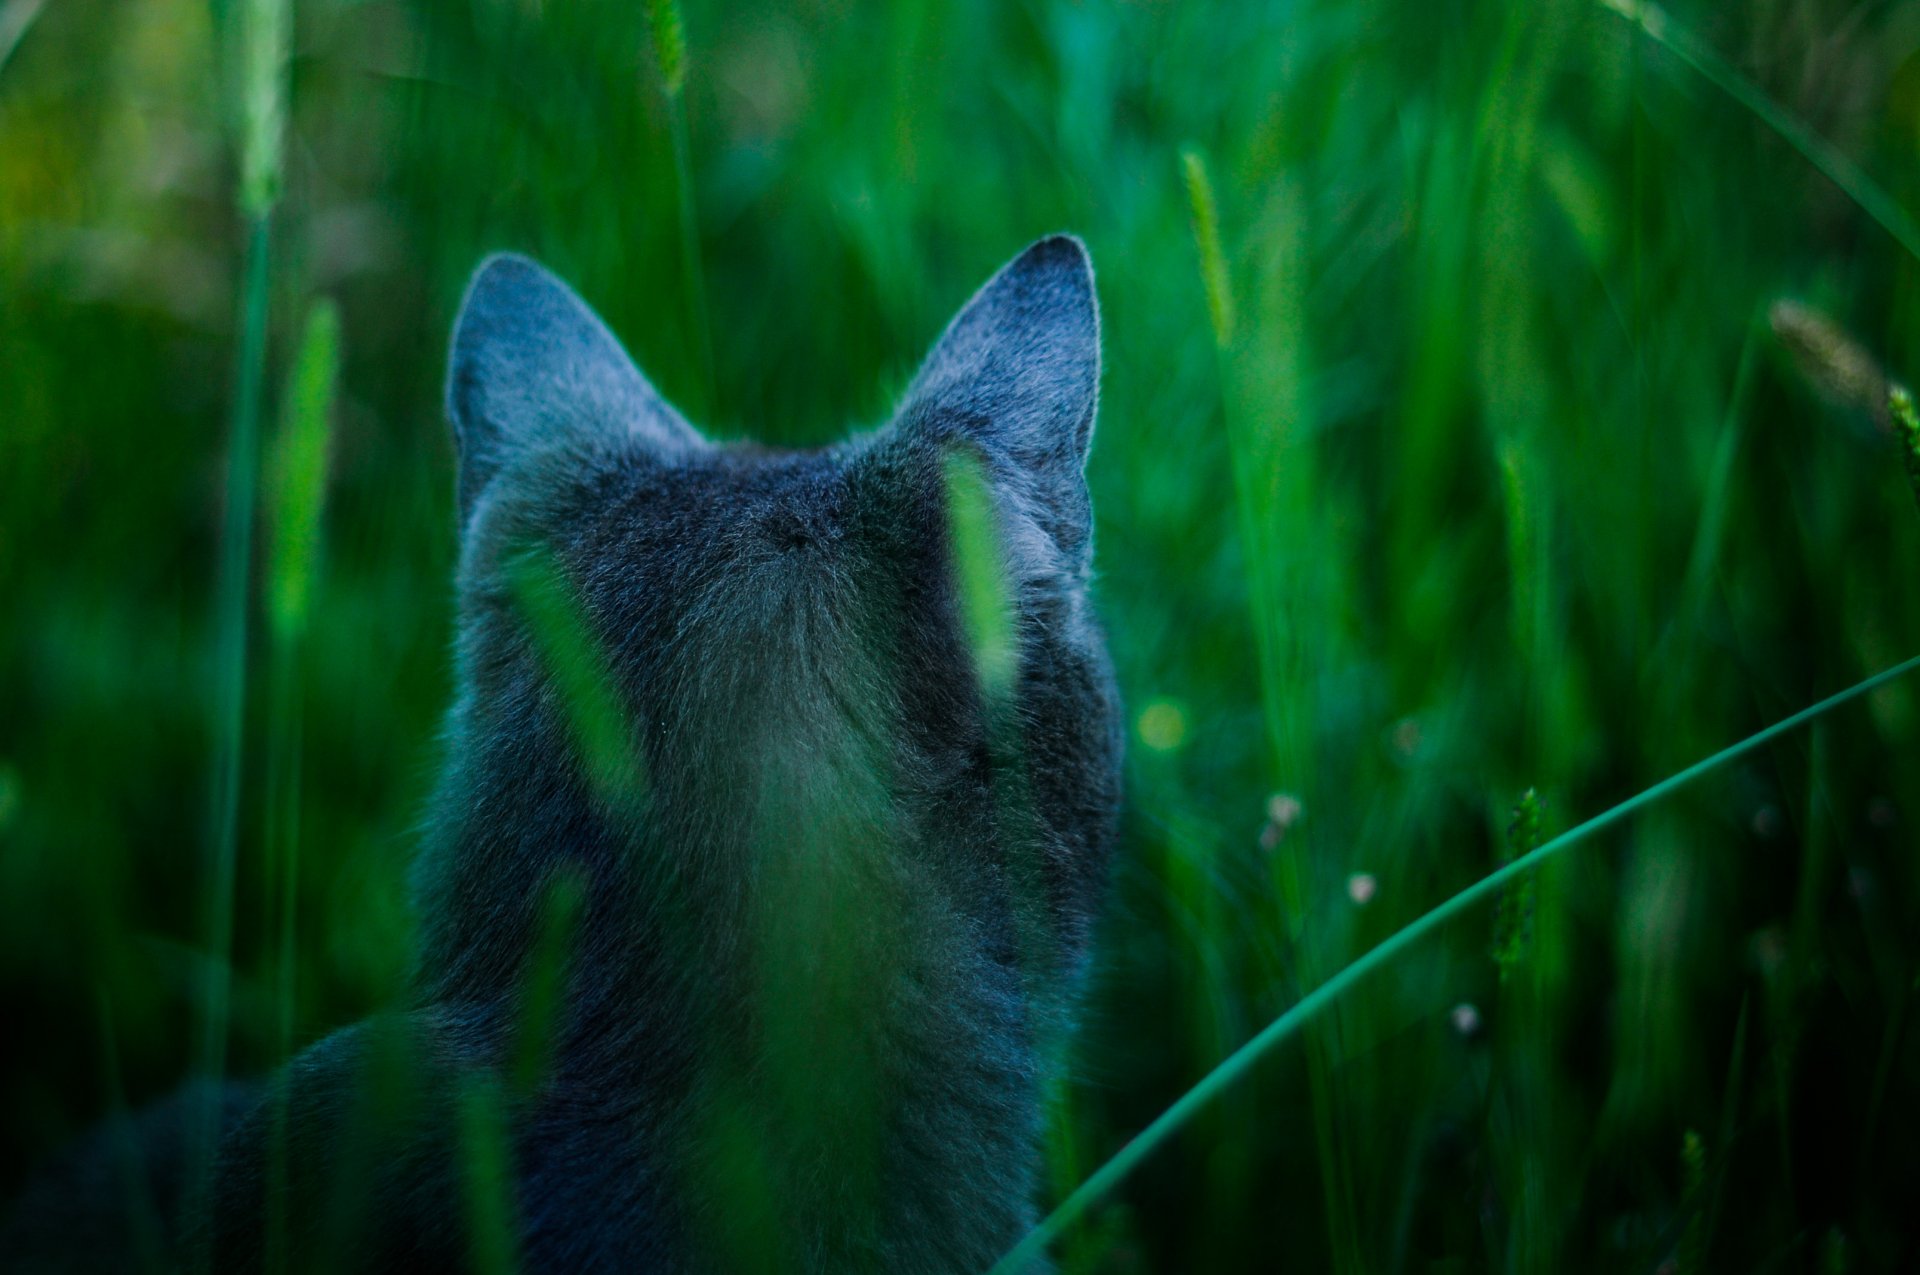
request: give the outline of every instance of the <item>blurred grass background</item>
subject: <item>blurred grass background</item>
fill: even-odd
[[[880,419],[945,318],[994,267],[1042,232],[1082,233],[1098,266],[1107,371],[1093,464],[1101,600],[1133,722],[1125,844],[1069,1082],[1055,1093],[1048,1180],[1063,1193],[1233,1047],[1349,959],[1503,859],[1514,805],[1537,788],[1547,835],[1920,646],[1920,523],[1886,430],[1882,375],[1920,376],[1920,263],[1763,121],[1614,10],[1590,0],[1282,3],[690,4],[679,65],[660,65],[644,6],[595,0],[301,0],[292,15],[284,153],[265,276],[264,527],[253,572],[233,902],[230,1068],[248,1074],[399,993],[409,950],[405,878],[448,693],[453,454],[439,405],[446,335],[467,272],[487,249],[531,251],[581,287],[661,387],[715,435],[808,446]],[[1373,979],[1151,1161],[1060,1247],[1069,1270],[1895,1270],[1920,1260],[1920,1041],[1911,1022],[1920,971],[1920,688],[1896,683],[1551,865],[1532,886]],[[0,2],[0,988],[0,1191],[101,1114],[170,1091],[191,1068],[209,980],[206,914],[221,825],[223,630],[218,606],[244,259],[235,0]],[[1675,0],[1670,22],[1910,208],[1920,208],[1920,7],[1883,0]],[[1195,247],[1192,183],[1210,188],[1218,258]],[[275,493],[272,466],[319,474],[325,492]]]

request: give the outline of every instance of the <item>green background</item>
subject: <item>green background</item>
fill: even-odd
[[[667,96],[644,5],[593,0],[315,0],[294,5],[281,195],[271,217],[263,437],[270,474],[302,416],[286,386],[314,302],[336,302],[341,323],[316,571],[299,641],[272,638],[274,519],[290,498],[266,482],[252,578],[233,937],[232,1067],[248,1073],[398,994],[410,942],[405,883],[449,691],[453,454],[439,405],[446,336],[467,272],[488,249],[530,251],[581,288],[665,392],[714,435],[810,446],[880,420],[947,315],[1024,242],[1066,228],[1088,241],[1103,304],[1105,377],[1090,477],[1098,515],[1098,596],[1130,707],[1129,814],[1069,1082],[1052,1097],[1051,1191],[1075,1183],[1234,1046],[1355,955],[1501,862],[1509,811],[1530,786],[1558,832],[1727,743],[1920,649],[1920,520],[1884,419],[1882,374],[1920,376],[1917,260],[1757,113],[1668,47],[1687,41],[1884,187],[1895,207],[1920,208],[1920,6],[1816,0],[1675,3],[1661,41],[1592,0],[1276,3],[762,4],[687,8],[684,95]],[[1059,1250],[1070,1270],[1887,1270],[1920,1256],[1920,1035],[1912,1022],[1920,960],[1920,686],[1897,683],[1715,776],[1541,872],[1501,978],[1490,908],[1468,915],[1367,982],[1150,1161]],[[168,1092],[190,1069],[206,974],[225,650],[217,605],[246,234],[236,200],[240,0],[5,0],[0,39],[0,616],[0,1191],[102,1113]],[[1181,153],[1211,174],[1225,287],[1211,315]],[[292,994],[280,977],[276,857],[291,826],[299,844]],[[1298,801],[1298,818],[1262,837],[1273,793]],[[1769,310],[1786,297],[1832,317],[1826,330]]]

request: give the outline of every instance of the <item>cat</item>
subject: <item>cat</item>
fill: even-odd
[[[475,272],[454,329],[446,401],[458,449],[458,689],[414,888],[421,932],[411,1001],[309,1047],[227,1121],[205,1206],[176,1227],[183,1262],[223,1269],[833,1270],[984,1271],[1032,1227],[1044,1083],[1058,1065],[1115,837],[1122,753],[1119,697],[1089,596],[1093,520],[1084,472],[1097,412],[1100,326],[1090,261],[1079,240],[1061,235],[1034,243],[983,286],[941,336],[886,427],[818,451],[710,443],[656,393],[600,319],[564,284],[525,257],[493,256]]]

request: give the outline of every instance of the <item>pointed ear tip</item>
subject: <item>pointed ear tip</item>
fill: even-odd
[[[1070,309],[1083,315],[1097,333],[1099,322],[1099,303],[1091,257],[1083,241],[1075,234],[1057,233],[1035,241],[1006,268],[1005,275],[1032,281],[1053,292],[1058,299],[1068,301]]]
[[[529,257],[511,252],[495,252],[488,255],[477,265],[469,279],[461,305],[461,313],[463,317],[479,302],[483,305],[495,298],[530,285],[546,284],[554,279],[550,272]]]
[[[516,308],[516,298],[524,296],[526,287],[543,282],[548,273],[531,258],[516,253],[500,251],[486,255],[475,268],[466,285],[453,324],[444,397],[447,415],[458,425],[463,424],[479,385],[478,361],[507,316]]]
[[[1021,265],[1038,269],[1070,271],[1091,280],[1092,272],[1091,258],[1085,244],[1078,236],[1068,233],[1057,233],[1039,239],[1022,252],[1017,260]]]
[[[1085,243],[1080,236],[1071,232],[1056,232],[1037,239],[1026,251],[1036,255],[1045,254],[1059,257],[1064,260],[1086,260],[1090,256]]]
[[[473,277],[474,282],[493,276],[506,277],[515,274],[544,274],[546,269],[529,256],[514,251],[494,251],[484,256],[475,269]]]

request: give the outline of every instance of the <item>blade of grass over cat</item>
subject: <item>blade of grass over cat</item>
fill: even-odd
[[[515,1239],[518,1227],[512,1189],[512,1151],[503,1096],[492,1082],[470,1077],[462,1087],[460,1109],[469,1228],[474,1269],[484,1275],[509,1275],[519,1268]]]
[[[1276,1047],[1372,973],[1396,959],[1425,936],[1547,860],[1656,803],[1689,784],[1852,701],[1919,669],[1920,656],[1914,656],[1828,697],[1676,773],[1503,866],[1407,924],[1324,982],[1220,1063],[1083,1182],[992,1268],[996,1272],[1020,1271],[1093,1204],[1121,1182],[1162,1143]]]
[[[583,872],[570,864],[556,870],[544,888],[537,941],[528,960],[511,1072],[512,1091],[521,1097],[535,1092],[549,1074],[562,1022],[562,1012],[580,915],[588,886]]]
[[[1638,26],[1648,37],[1671,52],[1771,128],[1836,185],[1916,259],[1920,259],[1920,224],[1874,179],[1855,162],[1766,95],[1710,47],[1675,22],[1662,7],[1648,0],[1597,0],[1601,5]]]
[[[979,457],[969,450],[950,451],[944,463],[950,549],[955,565],[963,623],[981,687],[991,701],[1000,702],[1010,693],[1019,665],[1018,637],[988,482]]]
[[[644,799],[646,786],[642,760],[606,658],[561,564],[545,549],[528,548],[509,565],[510,584],[537,649],[561,697],[583,769],[597,797],[611,805],[629,806]]]
[[[224,1078],[230,1006],[234,897],[245,719],[249,580],[258,478],[259,426],[266,354],[272,212],[279,192],[289,16],[285,0],[250,0],[239,6],[237,131],[241,173],[237,199],[246,227],[247,248],[241,281],[239,345],[237,349],[216,606],[215,775],[212,815],[213,837],[205,890],[207,970],[197,1064],[210,1085]],[[191,1140],[186,1213],[190,1225],[204,1216],[218,1130],[218,1104],[210,1103]],[[196,1267],[208,1256],[197,1253]]]
[[[292,1057],[298,977],[297,910],[299,891],[303,739],[299,679],[312,592],[319,565],[333,403],[339,363],[339,314],[332,301],[320,300],[311,307],[283,399],[281,428],[265,463],[267,614],[272,640],[266,787],[266,863],[264,932],[277,935],[275,1048],[279,1059]],[[267,1161],[269,1185],[265,1267],[271,1272],[290,1266],[284,1205],[287,1176],[287,1087],[281,1082],[273,1086]]]

